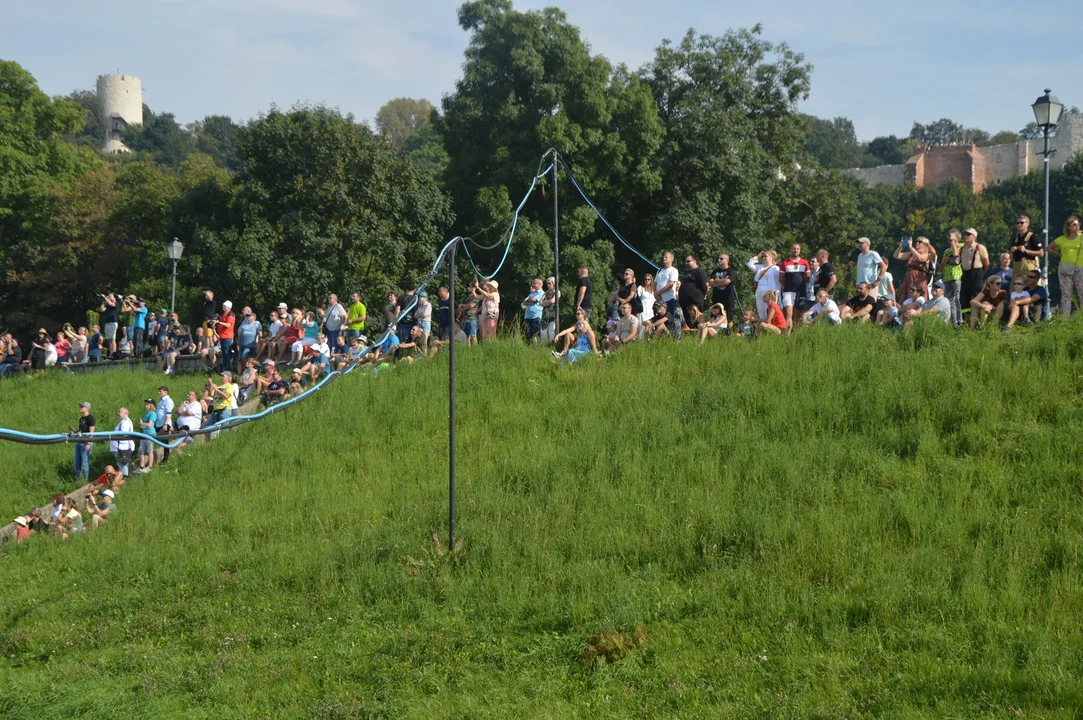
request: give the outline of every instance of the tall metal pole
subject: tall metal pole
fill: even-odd
[[[1045,250],[1043,258],[1043,282],[1046,289],[1046,299],[1043,311],[1045,317],[1049,317],[1050,307],[1049,293],[1050,287],[1048,270],[1049,256],[1049,231],[1050,197],[1049,129],[1047,125],[1043,130],[1044,142],[1043,154],[1044,158],[1044,201],[1043,224],[1043,246]]]
[[[555,321],[555,329],[559,332],[561,326],[559,317],[560,299],[559,245],[559,216],[558,193],[558,169],[559,155],[554,149],[553,156],[553,211],[554,215],[553,224],[554,259],[555,297],[554,313]]]
[[[454,327],[455,299],[455,250],[458,243],[454,242],[451,247],[449,253],[449,309],[451,324],[451,333],[448,346],[449,350],[449,542],[448,547],[449,551],[454,550],[456,513],[455,506],[456,435],[455,368],[456,343]]]
[[[172,315],[174,311],[175,301],[175,289],[176,283],[177,265],[177,261],[175,258],[173,261],[172,286],[170,309],[170,315]]]

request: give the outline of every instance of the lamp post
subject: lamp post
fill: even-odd
[[[1050,204],[1049,196],[1050,180],[1050,170],[1049,157],[1054,151],[1049,150],[1049,135],[1051,130],[1055,130],[1060,119],[1064,106],[1055,96],[1051,95],[1051,89],[1045,89],[1045,94],[1037,99],[1032,106],[1037,125],[1043,130],[1043,149],[1041,153],[1044,159],[1044,201],[1043,224],[1043,245],[1045,249],[1042,272],[1043,280],[1047,293],[1047,297],[1044,313],[1047,317],[1049,313],[1048,291],[1050,286],[1048,269],[1049,259],[1049,226]]]
[[[175,301],[175,295],[177,268],[177,264],[183,253],[184,247],[175,236],[172,241],[167,246],[167,253],[169,258],[173,263],[171,300],[170,305],[170,314],[172,315],[174,311]]]

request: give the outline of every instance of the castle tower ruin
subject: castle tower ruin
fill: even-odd
[[[129,152],[122,140],[123,133],[131,126],[143,125],[143,107],[141,81],[138,77],[118,74],[104,74],[97,77],[97,95],[106,125],[105,135],[102,149],[104,153],[114,154]]]

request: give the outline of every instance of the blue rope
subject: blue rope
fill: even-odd
[[[538,180],[546,176],[553,167],[551,163],[549,167],[534,177],[530,187],[515,211],[506,247],[502,258],[498,266],[492,273],[487,275],[481,272],[470,255],[468,243],[464,243],[463,247],[466,248],[466,255],[475,273],[484,281],[490,280],[494,278],[500,270],[507,259],[514,237],[520,212],[534,190]]]
[[[653,262],[645,256],[623,238],[620,234],[597,208],[579,185],[563,160],[559,160],[566,174],[580,194],[587,203],[621,243],[657,271],[660,267]]]

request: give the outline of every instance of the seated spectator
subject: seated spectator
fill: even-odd
[[[1013,278],[1008,303],[1008,305],[1003,304],[998,312],[998,319],[1003,319],[1005,309],[1009,306],[1012,301],[1026,298],[1030,296],[1025,287],[1026,282],[1024,273],[1017,278]],[[1020,306],[1020,321],[1026,324],[1030,324],[1029,313],[1030,307],[1028,303]]]
[[[384,340],[371,351],[366,358],[366,362],[375,364],[385,359],[391,359],[401,343],[396,333],[396,327],[393,323],[389,328]]]
[[[174,373],[176,360],[179,354],[177,349],[173,344],[172,337],[166,336],[159,345],[159,365],[165,375],[170,375]]]
[[[699,333],[701,346],[709,338],[713,339],[724,333],[728,326],[728,320],[724,306],[720,303],[714,303],[709,309],[709,316],[700,324]]]
[[[289,392],[291,397],[296,397],[305,391],[304,378],[304,374],[300,368],[294,368],[292,371],[292,378],[289,385]]]
[[[935,317],[949,325],[951,321],[951,309],[949,300],[944,296],[945,286],[941,279],[933,283],[932,298],[919,307],[912,307],[903,313],[903,325],[909,325],[918,317]]]
[[[178,407],[177,420],[177,430],[191,432],[200,428],[202,424],[203,410],[199,397],[195,391],[189,391],[184,402]],[[186,445],[191,444],[194,438],[188,437],[175,451],[178,455],[182,453]]]
[[[62,513],[65,500],[65,495],[62,493],[55,493],[52,498],[50,517],[51,524],[55,525],[59,527],[60,519]]]
[[[774,290],[769,290],[762,295],[763,302],[766,308],[766,319],[759,323],[759,330],[779,334],[789,334],[789,331],[782,308],[778,304],[778,291]]]
[[[270,406],[289,398],[289,387],[287,382],[283,378],[277,368],[273,367],[270,369],[272,379],[266,386],[260,396],[260,402],[261,406]]]
[[[363,353],[365,340],[361,335],[354,334],[349,339],[348,345],[343,353],[337,353],[332,356],[332,360],[336,369],[340,372],[344,370],[351,364],[361,362]],[[440,344],[435,339],[433,344]]]
[[[20,544],[24,540],[29,537],[31,532],[29,526],[27,518],[23,516],[14,518],[14,523],[16,527],[16,542]]]
[[[553,351],[554,357],[569,363],[573,363],[583,356],[591,353],[600,354],[598,349],[594,332],[587,320],[587,316],[583,308],[579,307],[576,311],[576,321],[574,325],[558,333],[554,341],[559,345],[563,342],[563,348],[560,352]],[[572,340],[575,335],[575,346],[572,348]]]
[[[301,333],[291,345],[291,363],[295,365],[301,365],[305,349],[316,343],[319,332],[319,326],[314,312],[310,311],[304,314],[303,319],[297,321],[296,329]],[[301,310],[295,310],[296,316],[300,317]]]
[[[118,333],[117,342],[118,344],[116,353],[109,359],[116,360],[127,360],[131,355],[131,345],[128,333],[128,329],[123,327],[118,329]]]
[[[629,303],[621,303],[618,310],[619,316],[614,332],[605,338],[604,343],[606,351],[614,351],[635,341],[639,338],[640,328],[640,322],[637,314],[633,313],[633,306]]]
[[[123,473],[112,465],[107,465],[102,474],[91,483],[92,492],[97,493],[109,488],[115,492],[119,487],[125,484],[125,479]],[[56,499],[54,496],[54,503]]]
[[[37,508],[30,508],[26,514],[29,529],[32,533],[47,534],[53,525],[45,520],[41,517]]]
[[[31,342],[30,365],[30,370],[34,372],[43,372],[46,366],[47,346],[51,345],[51,339],[46,330],[42,328],[40,328]]]
[[[256,389],[256,385],[259,375],[256,359],[250,355],[245,361],[243,370],[238,384],[238,404],[243,405]]]
[[[743,311],[743,318],[741,324],[737,327],[737,331],[740,336],[751,339],[757,336],[758,332],[758,322],[755,310],[750,308]]]
[[[841,308],[841,317],[843,321],[849,320],[859,322],[866,322],[869,320],[876,301],[869,292],[869,285],[863,281],[857,284],[857,295],[847,301],[845,305]]]
[[[400,342],[395,354],[397,359],[405,361],[408,364],[412,364],[417,358],[426,356],[423,345],[425,334],[419,325],[412,325],[410,331],[411,335],[409,341],[405,342]]]
[[[257,343],[256,360],[260,360],[265,357],[274,358],[275,340],[284,325],[279,319],[279,315],[277,310],[273,310],[269,313],[268,320],[268,324],[265,333],[261,333]]]
[[[91,495],[86,495],[84,499],[85,509],[91,519],[93,528],[97,528],[109,518],[115,517],[116,513],[116,508],[113,491],[106,489],[101,494],[97,503],[95,503]]]
[[[995,313],[999,319],[1003,314],[1002,304],[1007,301],[1007,291],[1002,288],[1002,275],[994,273],[986,278],[982,289],[971,301],[970,326],[974,330],[980,325],[984,325],[986,318]],[[1010,256],[1005,254],[1001,257],[1007,257],[1010,265]],[[1011,273],[1010,267],[1006,270]]]
[[[1047,289],[1038,284],[1041,277],[1039,271],[1034,270],[1027,273],[1024,287],[1022,291],[1025,295],[1010,301],[1007,306],[1008,321],[1005,327],[1006,332],[1011,330],[1019,319],[1025,309],[1034,308],[1039,318],[1048,297]],[[1033,322],[1034,318],[1028,316],[1028,322]]]
[[[310,355],[308,360],[304,362],[300,369],[303,373],[308,375],[313,383],[322,374],[329,371],[331,366],[331,349],[329,345],[325,334],[319,333],[316,338],[316,342],[309,346]]]
[[[672,326],[672,319],[668,314],[667,304],[660,301],[655,303],[651,320],[647,324],[645,338],[656,338],[666,334],[672,335],[673,331]]]
[[[915,284],[909,288],[908,297],[902,303],[900,310],[904,316],[909,310],[920,310],[925,303],[925,299],[920,286]]]
[[[838,305],[831,299],[828,292],[824,287],[820,287],[815,293],[816,302],[803,314],[803,322],[807,326],[817,321],[825,321],[833,325],[838,325],[842,323],[841,314]]]
[[[893,329],[901,326],[902,322],[899,316],[899,310],[893,298],[887,297],[882,299],[877,303],[882,306],[876,313],[875,324],[878,326],[889,326]]]
[[[23,360],[23,356],[22,349],[16,339],[9,337],[8,336],[2,357],[0,357],[0,379],[5,378],[13,372],[17,373],[21,371],[21,367]]]
[[[82,516],[74,506],[74,501],[70,498],[64,497],[59,519],[59,526],[62,539],[65,540],[74,535],[85,534],[86,530],[84,525]]]
[[[688,306],[688,313],[686,317],[686,324],[681,331],[688,331],[694,334],[697,334],[701,326],[703,315],[698,306],[693,304]]]

